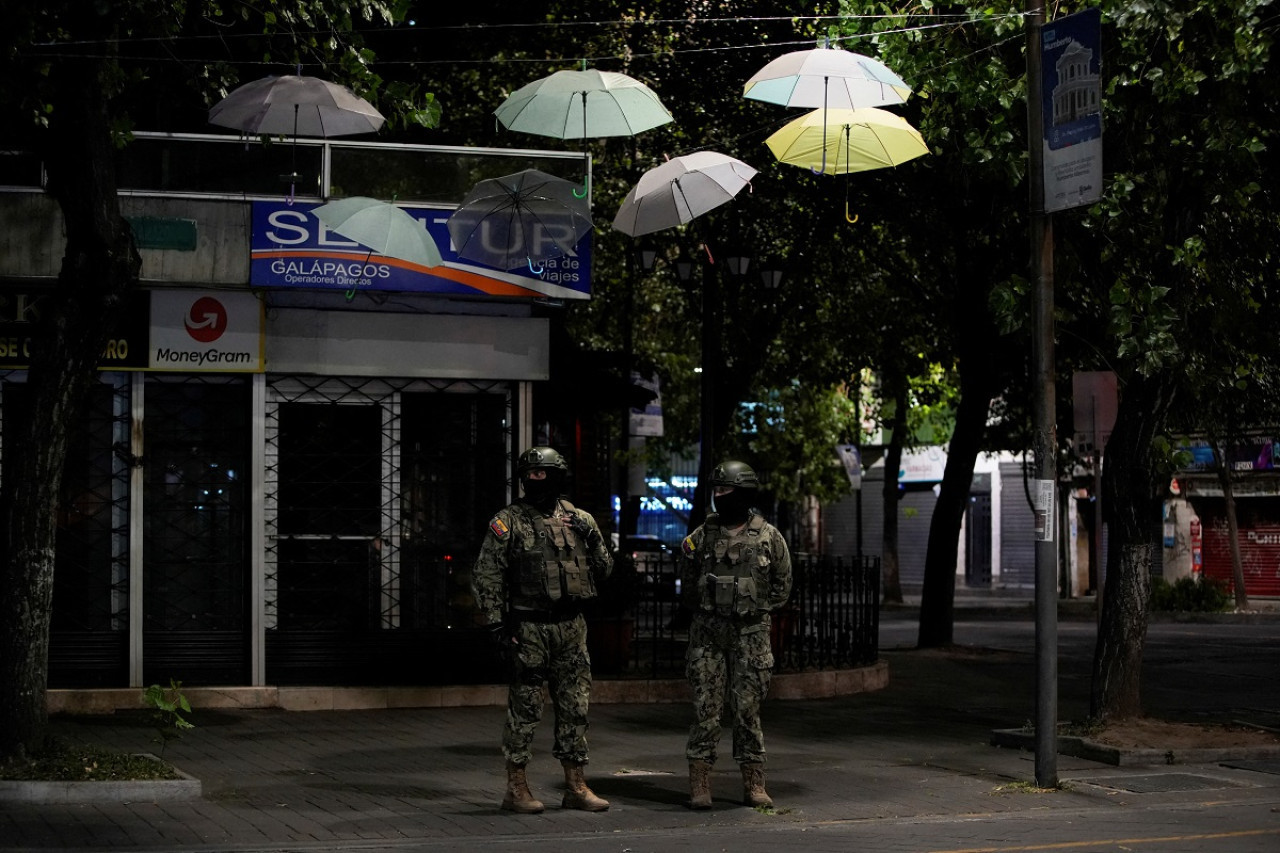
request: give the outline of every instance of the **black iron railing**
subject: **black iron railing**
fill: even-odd
[[[847,668],[873,664],[878,658],[879,559],[874,557],[822,557],[804,554],[793,556],[793,590],[787,605],[772,615],[771,638],[777,672]],[[589,641],[594,671],[599,675],[650,678],[678,677],[683,674],[689,615],[679,605],[678,554],[658,553],[619,558],[611,591],[590,616]]]

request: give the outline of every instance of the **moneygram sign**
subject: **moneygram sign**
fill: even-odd
[[[151,295],[151,321],[148,369],[183,372],[261,372],[264,368],[263,306],[257,296],[251,293],[172,291],[153,291]]]
[[[586,299],[590,297],[591,234],[586,235],[576,246],[574,254],[511,270],[500,270],[460,258],[451,243],[446,224],[453,208],[402,206],[405,211],[418,220],[438,247],[444,263],[434,267],[384,256],[329,229],[312,214],[317,204],[259,201],[253,203],[250,282],[255,287],[340,290],[350,296],[359,291],[420,292],[475,296]]]

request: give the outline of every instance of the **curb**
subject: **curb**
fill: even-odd
[[[1118,766],[1161,765],[1217,763],[1226,761],[1263,760],[1280,759],[1280,747],[1240,747],[1171,749],[1165,750],[1153,748],[1126,748],[1103,744],[1077,736],[1059,735],[1057,739],[1057,754]],[[1035,734],[1019,728],[993,730],[990,743],[994,746],[1014,748],[1035,751]]]
[[[506,706],[508,688],[505,684],[420,687],[196,687],[183,690],[194,709],[275,709],[289,711],[317,711]],[[888,661],[882,659],[863,667],[774,674],[768,697],[781,700],[826,698],[882,690],[889,684]],[[685,703],[692,701],[687,679],[621,679],[598,678],[593,681],[591,704]],[[50,689],[45,693],[48,714],[91,715],[108,714],[141,707],[140,692],[137,688],[96,688],[88,689]]]
[[[200,798],[204,795],[201,781],[174,767],[179,779],[165,780],[101,781],[56,781],[0,780],[0,803],[57,804],[75,804],[180,801]]]

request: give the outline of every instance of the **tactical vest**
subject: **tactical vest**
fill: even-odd
[[[703,579],[699,605],[702,610],[726,616],[741,616],[767,611],[766,591],[762,590],[772,558],[768,544],[768,538],[761,535],[766,523],[760,515],[753,515],[743,527],[731,533],[710,520],[704,527],[700,568]]]
[[[552,517],[546,517],[536,510],[522,513],[532,532],[522,525],[511,555],[510,564],[514,570],[511,605],[514,610],[545,611],[562,610],[572,603],[594,598],[597,594],[586,545],[569,525],[575,516],[573,506],[562,499]]]

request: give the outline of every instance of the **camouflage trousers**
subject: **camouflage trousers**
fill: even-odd
[[[587,715],[591,686],[590,660],[587,652],[585,619],[580,614],[572,620],[554,623],[523,622],[518,626],[519,654],[512,668],[508,696],[507,716],[503,737],[503,755],[509,762],[523,766],[532,758],[530,746],[543,711],[543,682],[548,684],[554,711],[554,733],[553,754],[562,761],[585,764],[588,759],[586,734],[588,727]]]
[[[693,615],[686,658],[686,670],[694,698],[695,722],[690,729],[686,751],[688,760],[714,762],[721,733],[722,712],[727,710],[732,722],[733,758],[740,763],[764,762],[765,752],[760,716],[760,706],[767,693],[774,663],[770,642],[770,621],[767,614],[756,624],[744,625],[740,620],[704,613]]]

